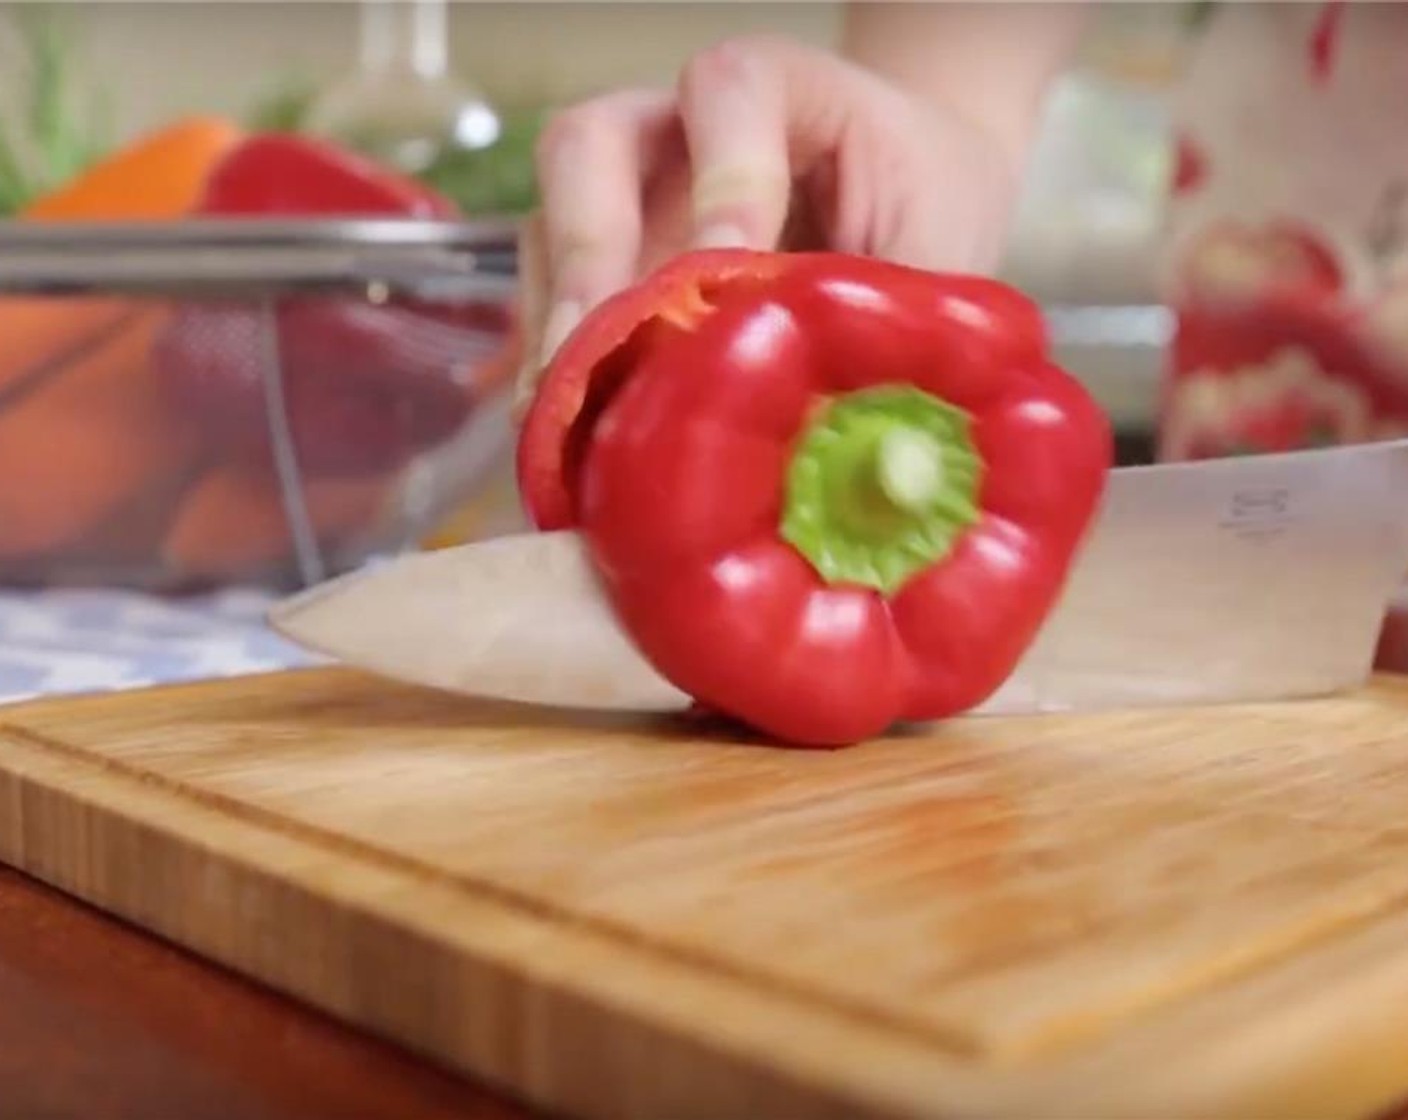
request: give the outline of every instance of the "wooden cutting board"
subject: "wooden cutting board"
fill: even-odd
[[[700,736],[699,728],[484,705],[387,684],[348,672],[318,670],[101,697],[38,702],[0,710],[0,859],[254,977],[540,1104],[583,1117],[1157,1117],[1354,1117],[1408,1097],[1408,684],[1379,681],[1357,695],[1309,703],[1086,717],[958,721],[936,732],[833,752],[794,752]]]

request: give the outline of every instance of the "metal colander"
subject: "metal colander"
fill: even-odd
[[[515,230],[512,222],[278,221],[237,219],[132,224],[0,223],[0,333],[11,334],[7,353],[0,347],[0,579],[13,583],[93,583],[167,587],[218,582],[312,583],[378,553],[412,546],[504,469],[511,437],[508,412]]]

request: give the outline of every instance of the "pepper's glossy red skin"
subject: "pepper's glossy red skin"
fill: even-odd
[[[361,476],[389,473],[456,432],[475,402],[473,363],[484,348],[484,335],[506,333],[507,319],[497,307],[452,308],[397,298],[376,306],[359,297],[314,296],[281,300],[274,312],[285,404],[299,466],[311,476]],[[458,215],[454,204],[417,181],[322,140],[280,134],[257,134],[236,145],[213,170],[197,211],[202,216],[446,219]],[[155,347],[157,362],[176,400],[203,431],[209,447],[229,458],[259,466],[269,463],[270,432],[265,399],[265,315],[256,302],[181,304]]]
[[[1038,308],[1008,286],[980,278],[933,274],[885,262],[836,254],[759,254],[723,251],[688,255],[603,306],[570,338],[549,367],[518,446],[520,485],[535,523],[543,529],[580,526],[622,625],[659,672],[698,701],[786,741],[837,746],[881,733],[897,722],[941,718],[981,704],[1006,679],[1050,612],[1103,491],[1113,451],[1109,422],[1082,386],[1050,362]],[[779,533],[786,472],[797,439],[820,403],[839,394],[883,383],[910,383],[968,411],[984,469],[978,492],[979,522],[961,535],[952,551],[888,596],[867,587],[828,583]]]

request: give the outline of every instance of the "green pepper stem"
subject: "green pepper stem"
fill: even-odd
[[[943,449],[935,439],[923,430],[901,425],[886,430],[878,441],[875,460],[877,481],[883,494],[899,509],[911,512],[919,512],[929,505],[944,486]]]
[[[978,520],[977,499],[982,463],[969,433],[970,419],[966,412],[910,385],[886,385],[854,392],[833,401],[802,435],[789,471],[780,533],[829,581],[866,585],[888,593],[950,551],[964,529]]]

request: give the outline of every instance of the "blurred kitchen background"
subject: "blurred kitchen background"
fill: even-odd
[[[831,3],[614,3],[221,2],[131,3],[105,0],[48,6],[64,81],[75,112],[86,102],[97,111],[74,125],[93,145],[114,144],[182,113],[215,112],[262,124],[338,126],[385,99],[384,114],[407,122],[482,96],[504,119],[503,135],[487,156],[442,155],[428,173],[469,209],[519,209],[531,204],[531,137],[544,111],[595,90],[625,83],[668,82],[690,53],[726,35],[752,31],[779,32],[823,47],[833,42],[839,7]],[[1179,69],[1188,33],[1204,4],[1158,3],[1105,4],[1049,111],[1007,263],[1006,276],[1055,304],[1132,306],[1151,301],[1147,250],[1157,224],[1170,163],[1163,99]],[[1096,344],[1078,362],[1125,425],[1138,425],[1151,403],[1153,345],[1167,330],[1160,315],[1131,313],[1070,320],[1073,335]],[[0,103],[17,107],[32,72],[17,56],[29,45],[15,27],[15,15],[35,17],[35,4],[1,5],[0,82],[8,86]],[[408,92],[400,75],[395,94],[376,88],[375,66],[416,52],[427,75],[422,89]]]
[[[603,88],[670,81],[689,54],[727,35],[767,30],[823,46],[833,43],[841,8],[833,3],[440,3],[429,1],[102,3],[0,3],[0,217],[25,218],[30,207],[144,136],[200,114],[229,119],[242,128],[305,131],[398,165],[453,201],[467,219],[520,215],[535,203],[531,156],[536,132],[552,108]],[[52,460],[30,458],[33,489],[0,491],[0,583],[98,582],[147,586],[315,578],[382,550],[417,543],[441,544],[521,527],[508,457],[504,353],[486,364],[476,347],[487,330],[501,350],[505,326],[479,309],[473,322],[441,320],[437,345],[448,345],[457,328],[485,374],[464,429],[446,446],[394,468],[394,489],[371,496],[351,492],[345,471],[293,483],[277,460],[201,476],[205,461],[171,460],[192,475],[176,493],[173,466],[104,505],[97,487],[112,482],[102,456],[155,443],[138,433],[140,394],[152,392],[145,350],[128,388],[83,397],[80,378],[116,377],[113,355],[88,361],[89,373],[50,369],[63,348],[46,350],[40,373],[16,374],[0,405],[11,402],[11,425],[54,451]],[[1190,3],[1105,4],[1051,104],[1002,272],[1049,307],[1063,361],[1091,386],[1115,419],[1125,462],[1148,458],[1160,364],[1170,325],[1154,294],[1149,262],[1172,165],[1165,104],[1194,24],[1207,6]],[[220,355],[186,331],[184,361],[232,370],[258,362],[252,351]],[[390,338],[423,325],[405,306],[389,309]],[[53,512],[85,509],[93,514],[60,534]],[[13,299],[34,294],[11,288],[0,312],[31,314]],[[283,381],[305,374],[287,358]]]

